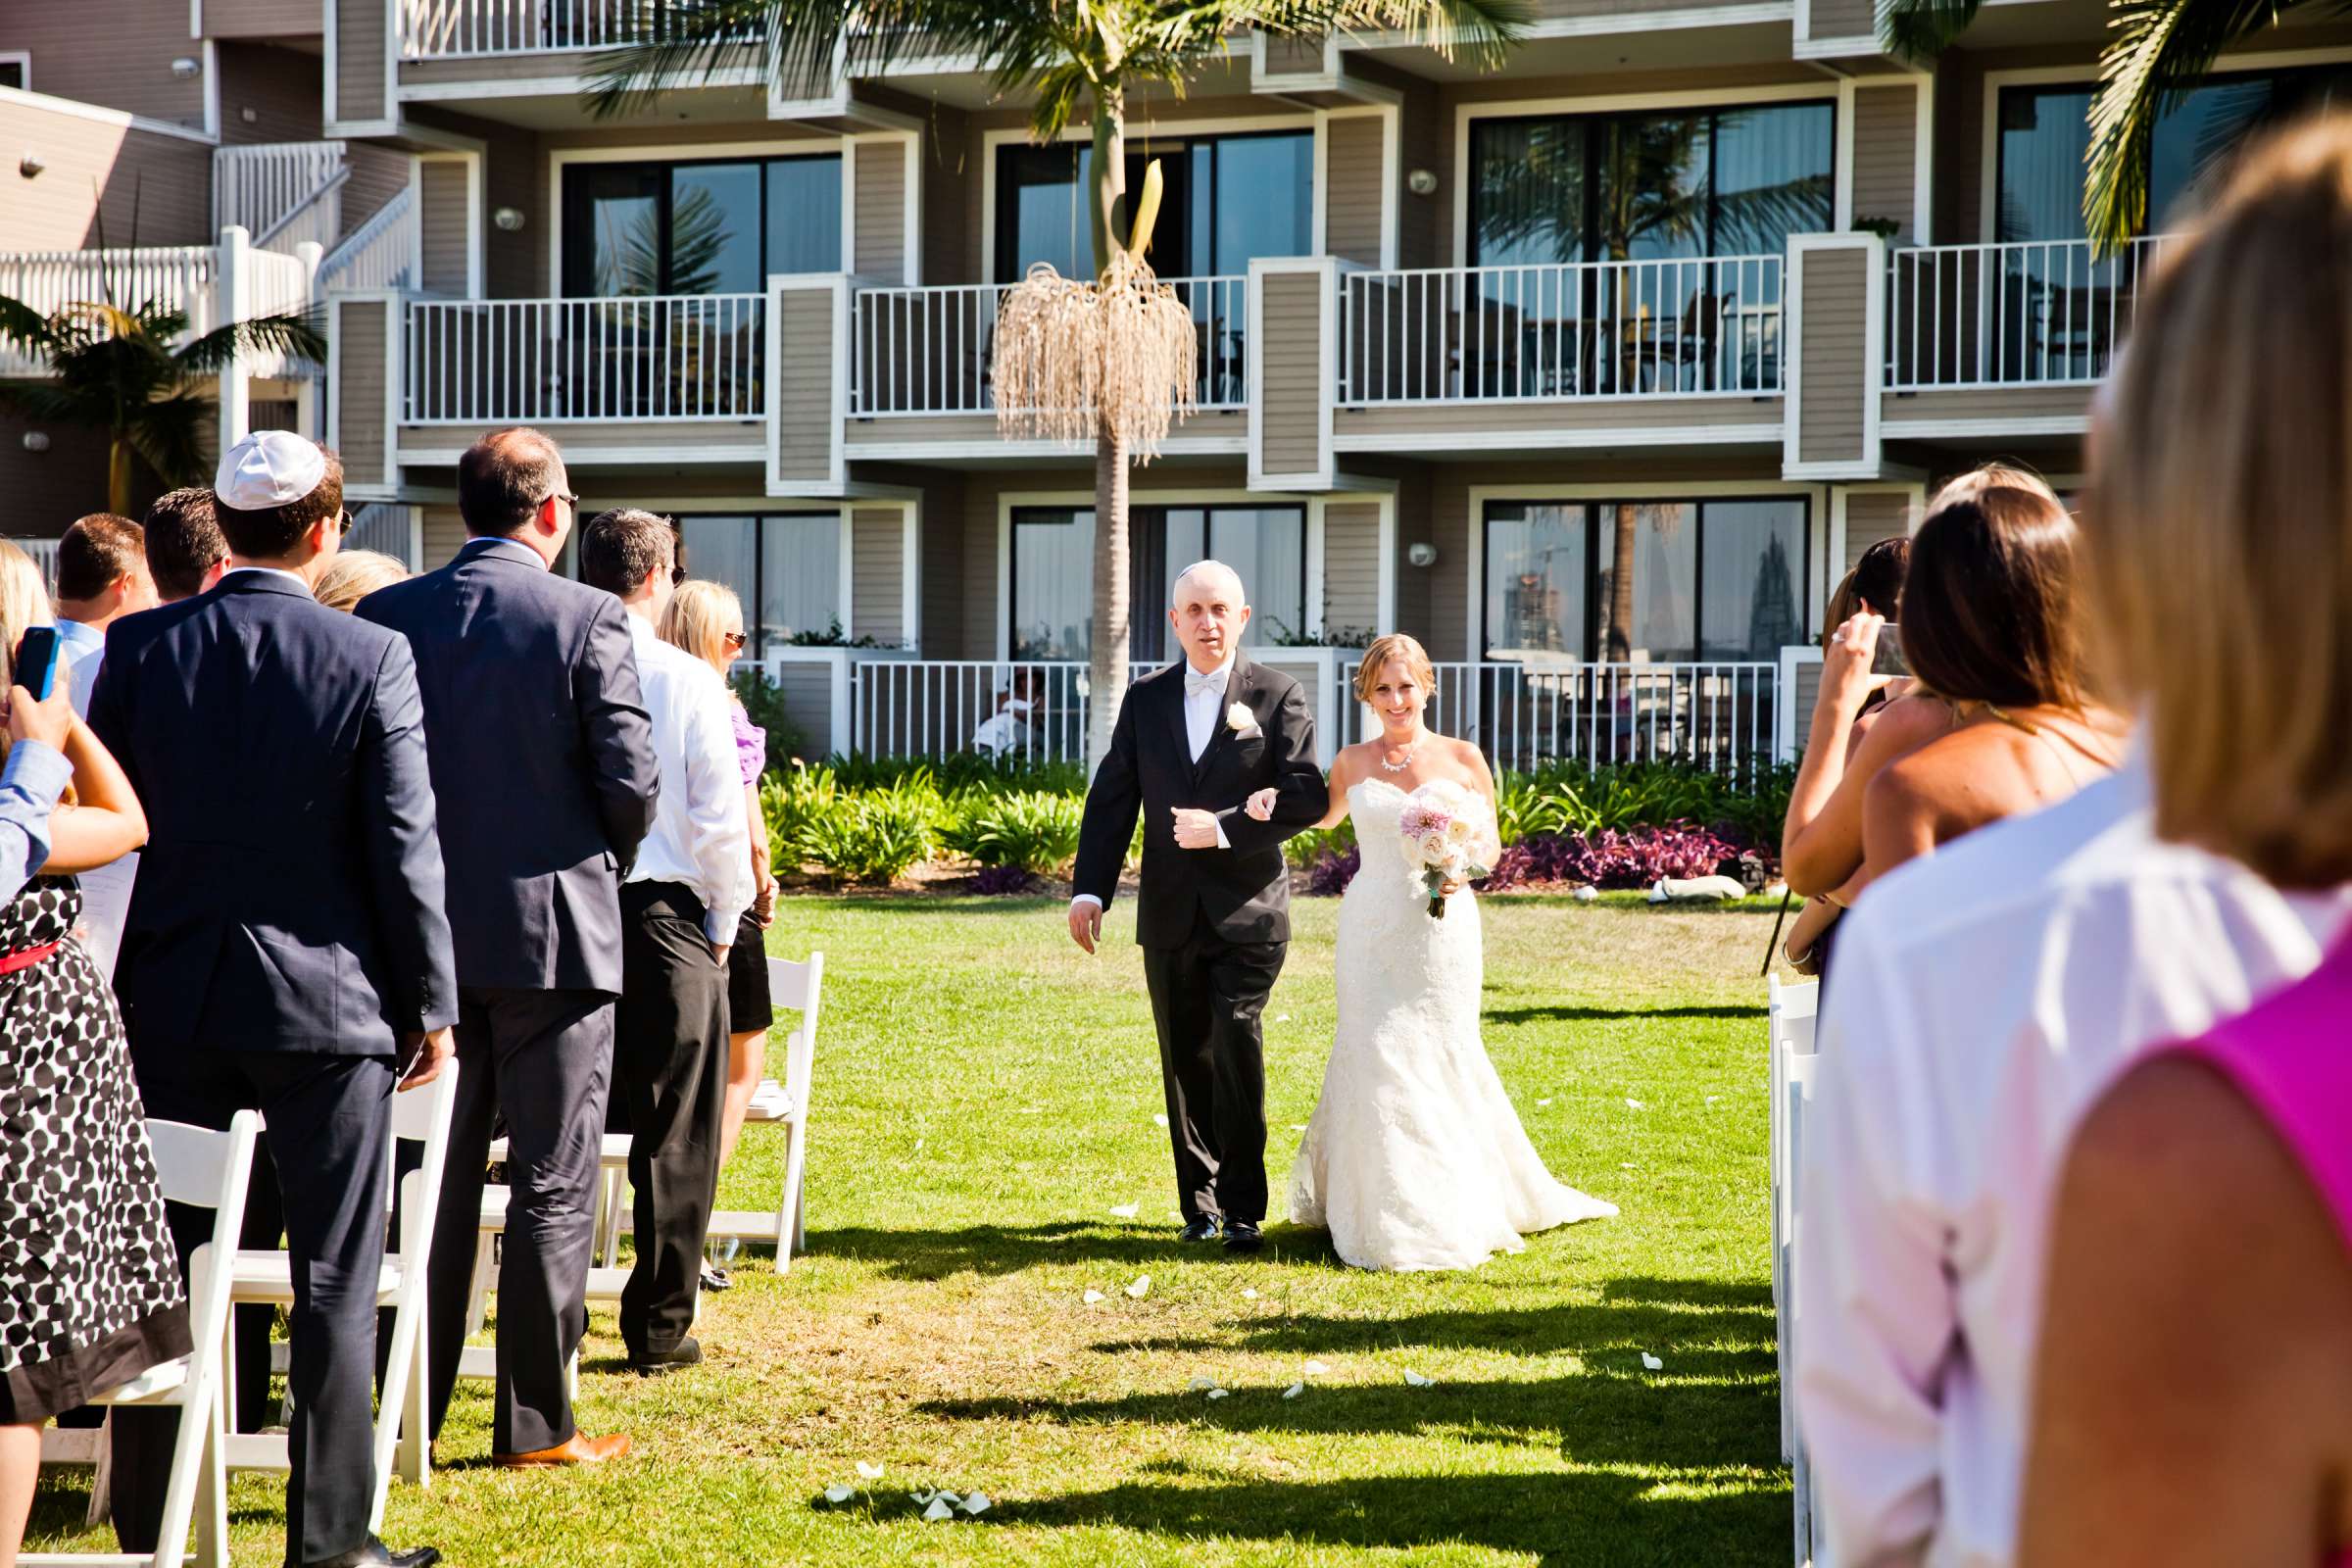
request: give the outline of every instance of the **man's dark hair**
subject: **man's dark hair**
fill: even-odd
[[[91,514],[78,518],[67,529],[58,546],[56,595],[62,601],[88,601],[105,592],[110,585],[142,564],[144,552],[142,527],[128,518],[111,514]]]
[[[460,459],[456,475],[460,513],[471,537],[507,537],[528,524],[543,502],[560,489],[558,476],[562,468],[562,454],[554,441],[534,429],[516,426],[492,432],[470,446]]]
[[[321,478],[310,493],[294,501],[265,509],[242,511],[219,503],[216,497],[215,515],[230,552],[254,560],[275,560],[288,554],[299,540],[321,520],[338,514],[343,509],[343,466],[337,453],[320,445],[324,466]]]
[[[653,571],[670,571],[675,557],[675,537],[668,522],[658,514],[635,509],[615,509],[596,515],[583,527],[578,553],[581,581],[623,598],[633,593]]]
[[[169,602],[191,598],[203,591],[205,575],[227,556],[227,545],[216,516],[215,495],[209,488],[191,487],[170,491],[152,503],[144,517],[144,552],[161,597]]]

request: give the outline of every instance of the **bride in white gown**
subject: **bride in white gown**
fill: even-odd
[[[1447,891],[1443,918],[1431,915],[1419,866],[1408,862],[1398,818],[1415,794],[1469,794],[1493,820],[1494,785],[1476,746],[1427,731],[1420,720],[1434,682],[1428,657],[1412,638],[1393,635],[1374,643],[1357,677],[1357,693],[1381,717],[1383,736],[1340,751],[1331,773],[1329,827],[1352,811],[1362,861],[1342,902],[1337,948],[1338,1023],[1320,1097],[1293,1168],[1289,1211],[1295,1223],[1330,1229],[1337,1253],[1350,1265],[1389,1271],[1474,1268],[1496,1250],[1522,1251],[1521,1235],[1618,1212],[1615,1206],[1554,1181],[1527,1137],[1481,1042],[1482,938],[1478,901],[1462,888]]]

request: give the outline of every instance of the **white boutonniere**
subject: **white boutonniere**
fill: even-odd
[[[1235,702],[1229,706],[1225,717],[1228,728],[1238,735],[1246,735],[1257,727],[1254,715],[1250,709],[1243,703]]]

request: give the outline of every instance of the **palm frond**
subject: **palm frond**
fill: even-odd
[[[1290,34],[1383,33],[1425,44],[1448,59],[1460,48],[1482,65],[1497,64],[1506,50],[1523,35],[1532,14],[1524,0],[1243,0],[1236,20],[1265,31]]]
[[[2105,254],[2129,242],[2148,221],[2150,155],[2160,117],[2208,74],[2216,60],[2230,45],[2277,23],[2287,6],[2273,0],[2114,0],[2114,37],[2101,55],[2100,82],[2090,113],[2092,139],[2087,156],[2082,214],[2094,248]]]
[[[0,342],[13,343],[29,352],[46,355],[54,352],[60,343],[60,335],[50,318],[32,307],[12,297],[0,296]]]
[[[217,407],[211,399],[190,389],[182,389],[134,409],[128,423],[119,434],[169,486],[205,481],[207,467],[203,437],[213,424]]]
[[[201,375],[216,372],[229,365],[239,352],[276,353],[323,364],[328,352],[317,313],[252,318],[223,325],[187,343],[172,355],[173,363],[184,371]]]
[[[1954,43],[1974,20],[1984,0],[1876,0],[1875,30],[1882,49],[1899,59],[1918,64],[1930,63]]]
[[[167,340],[187,325],[184,312],[159,306],[120,307],[109,299],[73,301],[63,305],[56,314],[61,321],[84,328],[92,337],[130,338],[151,334]]]

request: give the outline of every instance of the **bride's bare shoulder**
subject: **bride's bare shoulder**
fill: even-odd
[[[1356,780],[1366,775],[1371,760],[1378,748],[1378,743],[1366,741],[1354,743],[1342,748],[1335,754],[1331,774],[1334,779]]]
[[[1468,780],[1477,781],[1490,778],[1490,770],[1484,755],[1475,744],[1467,740],[1449,736],[1434,736],[1442,745],[1442,753]]]

